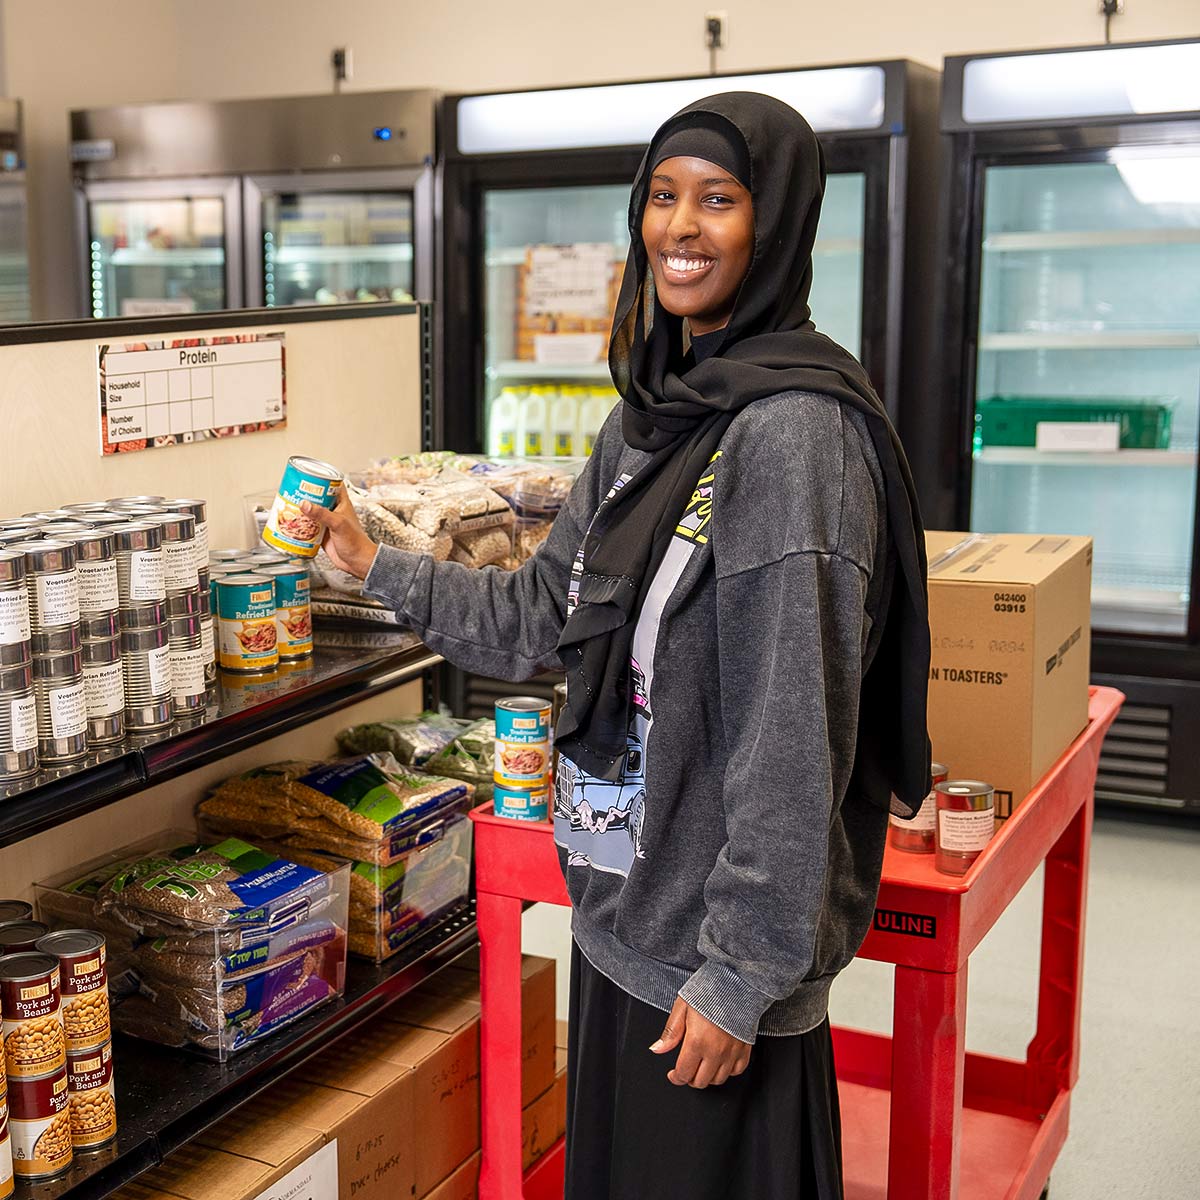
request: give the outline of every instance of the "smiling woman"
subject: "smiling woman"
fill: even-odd
[[[745,185],[715,163],[704,158],[680,154],[662,160],[654,170],[649,198],[642,221],[642,232],[659,300],[670,313],[687,318],[692,336],[714,332],[728,323],[753,256],[754,226],[752,196]],[[678,149],[703,148],[704,137],[677,137]]]

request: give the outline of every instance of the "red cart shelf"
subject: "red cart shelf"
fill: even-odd
[[[846,1197],[859,1200],[1038,1200],[1067,1134],[1071,1090],[1077,1078],[1085,912],[1094,787],[1102,741],[1125,698],[1112,688],[1093,688],[1087,727],[1002,827],[988,848],[961,879],[936,872],[932,857],[887,850],[873,928],[858,955],[895,964],[894,1012],[904,1015],[901,1037],[837,1028],[834,1037],[842,1107]],[[563,1143],[523,1175],[521,1168],[520,1043],[520,936],[523,901],[568,903],[549,826],[498,819],[484,807],[472,812],[476,835],[477,919],[481,945],[483,1158],[480,1200],[562,1200]],[[965,1053],[968,957],[1042,861],[1045,865],[1037,1028],[1023,1061]]]

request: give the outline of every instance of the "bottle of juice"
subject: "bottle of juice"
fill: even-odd
[[[582,401],[579,425],[582,436],[582,451],[584,455],[590,455],[599,432],[612,409],[619,399],[616,389],[609,387],[593,387],[588,389],[588,397]]]
[[[580,392],[586,390],[575,386],[564,385],[559,388],[557,397],[553,401],[550,407],[550,421],[552,454],[556,457],[572,457],[579,453],[578,443],[580,407]]]
[[[534,386],[520,400],[518,413],[517,432],[518,454],[524,457],[541,457],[545,455],[548,441],[547,432],[551,399],[555,389],[542,386]]]
[[[512,386],[504,386],[491,403],[488,418],[487,451],[490,457],[513,457],[517,450],[517,434],[520,403],[520,389]]]

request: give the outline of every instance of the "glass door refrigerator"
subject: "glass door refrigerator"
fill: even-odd
[[[895,61],[825,68],[451,97],[441,105],[443,255],[438,290],[443,300],[438,348],[441,395],[437,441],[452,448],[529,456],[582,456],[616,399],[606,367],[608,333],[626,254],[628,192],[645,146],[661,121],[690,101],[723,90],[753,90],[771,93],[803,112],[822,140],[830,172],[816,249],[812,308],[817,325],[861,358],[893,414],[902,410],[905,391],[922,383],[919,358],[932,326],[928,284],[936,232],[927,217],[935,209],[937,72],[911,62]],[[923,219],[906,223],[910,210]]]
[[[71,114],[85,310],[98,317],[231,308],[432,298],[434,93],[423,89],[237,101],[126,106]]]
[[[27,323],[31,318],[31,306],[27,230],[27,199],[22,124],[22,108],[19,100],[0,99],[0,324]]]
[[[951,143],[943,410],[926,413],[923,445],[940,450],[941,487],[924,472],[929,520],[978,531],[1086,534],[1095,538],[1092,609],[1094,680],[1122,688],[1129,700],[1104,747],[1097,796],[1106,800],[1167,809],[1200,808],[1200,619],[1196,557],[1197,450],[1200,421],[1200,41],[951,58],[945,63],[942,126]]]

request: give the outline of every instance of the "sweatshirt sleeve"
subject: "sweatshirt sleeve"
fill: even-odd
[[[729,758],[722,797],[728,838],[704,886],[706,912],[697,944],[704,961],[679,994],[704,1016],[742,1041],[754,1042],[761,1017],[773,1002],[790,996],[813,968],[817,928],[827,887],[831,826],[847,784],[855,748],[867,577],[859,566],[838,554],[801,551],[721,579],[717,583],[721,705]]]
[[[389,606],[435,651],[462,670],[514,681],[524,680],[544,670],[561,669],[556,648],[566,616],[567,595],[572,565],[601,497],[605,479],[621,450],[620,428],[610,419],[597,439],[594,451],[539,550],[515,572],[493,567],[475,569],[382,545],[363,584],[364,594]]]

